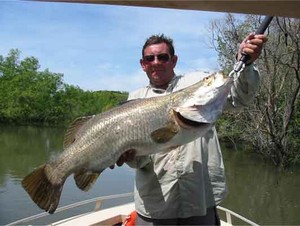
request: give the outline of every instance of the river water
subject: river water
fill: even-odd
[[[259,224],[266,225],[300,225],[300,171],[288,172],[283,172],[278,170],[274,167],[255,154],[245,151],[233,151],[225,145],[222,145],[229,191],[229,194],[222,204],[222,206],[226,207],[246,217]],[[42,212],[31,200],[22,188],[20,183],[23,178],[36,167],[42,164],[59,153],[62,149],[64,129],[58,128],[32,127],[23,127],[1,126],[0,129],[0,226],[10,222]],[[62,193],[60,206],[100,196],[132,192],[134,180],[134,171],[127,166],[123,166],[112,170],[108,169],[104,171],[91,190],[87,192],[83,192],[78,189],[71,177],[67,180]]]

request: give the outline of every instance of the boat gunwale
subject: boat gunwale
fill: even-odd
[[[111,195],[103,196],[99,196],[95,198],[85,200],[74,203],[60,207],[56,209],[55,213],[57,213],[71,209],[79,207],[85,205],[95,202],[96,203],[100,201],[101,202],[106,200],[110,200],[120,198],[133,197],[133,192],[128,192],[130,193],[126,193]],[[39,219],[43,217],[49,216],[49,213],[47,212],[43,212],[45,213],[42,213],[34,215],[20,219],[11,223],[7,224],[7,226],[16,225],[22,223],[26,223],[26,222]],[[95,208],[93,212],[95,212],[98,210],[96,209]],[[87,213],[83,213],[82,215],[89,214]]]
[[[94,198],[78,202],[61,207],[56,210],[56,213],[68,210],[75,208],[92,203],[96,203],[94,210],[89,212],[84,213],[75,215],[71,217],[56,221],[56,222],[51,223],[51,225],[59,225],[64,223],[65,222],[73,220],[87,215],[96,213],[99,211],[107,210],[108,209],[112,209],[116,207],[128,204],[133,202],[130,202],[125,204],[121,204],[116,206],[103,209],[100,209],[101,203],[102,201],[123,198],[133,197],[134,192],[128,192],[130,193],[117,194],[113,195],[101,196]],[[233,225],[232,222],[232,216],[250,225],[254,226],[258,226],[259,225],[252,221],[233,211],[221,206],[217,206],[217,210],[224,212],[226,216],[226,220],[221,220],[221,225]],[[35,215],[20,219],[11,223],[7,224],[7,226],[16,225],[21,223],[23,224],[29,221],[32,221],[40,219],[44,217],[49,216],[49,213],[45,212],[43,213],[37,214]],[[117,214],[116,213],[116,217],[124,217],[126,216],[121,216]],[[105,219],[108,220],[110,219]]]

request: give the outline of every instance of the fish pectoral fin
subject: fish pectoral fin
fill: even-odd
[[[178,132],[179,130],[178,126],[174,124],[171,124],[165,127],[160,128],[152,132],[151,135],[152,140],[156,142],[157,143],[165,143],[172,139]]]
[[[47,168],[47,165],[42,165],[24,178],[22,181],[22,185],[33,201],[42,209],[43,209],[51,214],[54,213],[59,203],[64,181],[60,184],[54,184],[48,179],[47,174],[50,172],[46,172]]]
[[[72,122],[67,130],[64,138],[63,147],[64,149],[71,145],[75,141],[76,137],[76,134],[81,127],[88,121],[95,116],[93,115],[94,116],[90,116],[80,117],[76,119]]]
[[[88,191],[94,184],[98,178],[101,172],[95,172],[89,171],[85,169],[81,169],[81,170],[75,173],[74,175],[74,179],[78,188],[84,191]]]

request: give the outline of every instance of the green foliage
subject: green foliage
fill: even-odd
[[[252,106],[243,109],[235,115],[224,114],[218,125],[221,136],[224,136],[231,141],[242,140],[252,145],[254,150],[260,153],[273,161],[275,165],[285,168],[294,165],[300,164],[300,115],[299,111],[300,105],[300,41],[299,36],[300,26],[299,19],[285,18],[274,18],[266,32],[268,39],[260,57],[256,62],[259,68],[261,76],[261,83],[259,91]],[[247,15],[240,22],[229,13],[225,18],[219,21],[214,21],[211,26],[212,40],[213,45],[218,52],[221,66],[223,71],[228,73],[232,70],[232,66],[235,61],[235,55],[238,45],[246,35],[255,30],[261,23],[263,17],[259,16]]]
[[[235,122],[236,116],[227,112],[220,117],[216,124],[216,126],[220,139],[231,142],[233,144],[237,143],[237,142],[241,141],[240,132],[242,128],[241,128],[239,123]],[[234,122],[236,123],[231,123]]]
[[[63,83],[63,74],[50,72],[48,69],[41,71],[37,70],[40,68],[38,59],[30,56],[20,61],[20,51],[12,48],[7,57],[0,56],[0,122],[5,123],[28,124],[63,124],[68,123],[76,117],[87,115],[96,114],[116,105],[120,102],[126,100],[128,94],[124,92],[104,91],[99,91],[95,92],[89,91],[84,91],[78,87],[73,86]]]

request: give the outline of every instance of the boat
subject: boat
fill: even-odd
[[[47,213],[42,213],[18,220],[7,225],[7,226],[18,225],[37,225],[66,226],[92,226],[109,225],[111,226],[122,225],[130,219],[130,216],[135,210],[133,199],[133,193],[123,193],[125,194],[120,194],[97,197],[61,207],[56,210],[55,214],[51,215]],[[218,205],[217,210],[221,220],[221,226],[245,225],[259,226],[256,223],[248,219],[233,211]],[[89,210],[77,214],[75,210],[75,209],[79,208],[83,210]],[[72,212],[72,216],[67,216],[70,211]],[[84,207],[89,206],[89,209]],[[132,201],[125,201],[129,199]],[[50,220],[46,218],[51,218]],[[57,218],[61,217],[61,219]]]
[[[39,224],[57,226],[74,226],[78,225],[82,226],[115,225],[121,225],[128,220],[128,216],[134,211],[134,204],[132,200],[126,203],[118,202],[112,205],[107,205],[107,207],[103,207],[105,202],[131,197],[133,200],[133,193],[126,193],[117,195],[103,196],[79,202],[73,204],[58,208],[55,214],[51,215],[47,213],[43,213],[18,220],[7,225],[35,225]],[[153,7],[174,9],[197,10],[221,12],[226,12],[250,14],[278,16],[296,18],[300,18],[300,1],[273,1],[272,4],[262,4],[261,1],[252,1],[250,5],[247,1],[216,1],[212,0],[204,1],[200,0],[186,1],[156,1],[134,0],[116,0],[112,1],[102,0],[30,0],[28,1],[73,3],[80,3],[101,4],[146,7]],[[221,226],[229,226],[237,224],[250,225],[256,226],[259,225],[248,219],[233,211],[218,205],[217,208],[221,221]],[[79,213],[73,210],[77,208],[87,209],[82,207],[91,204],[94,206],[90,210]],[[65,212],[72,211],[71,216]],[[57,216],[62,217],[59,220]],[[49,219],[49,216],[54,216]]]

